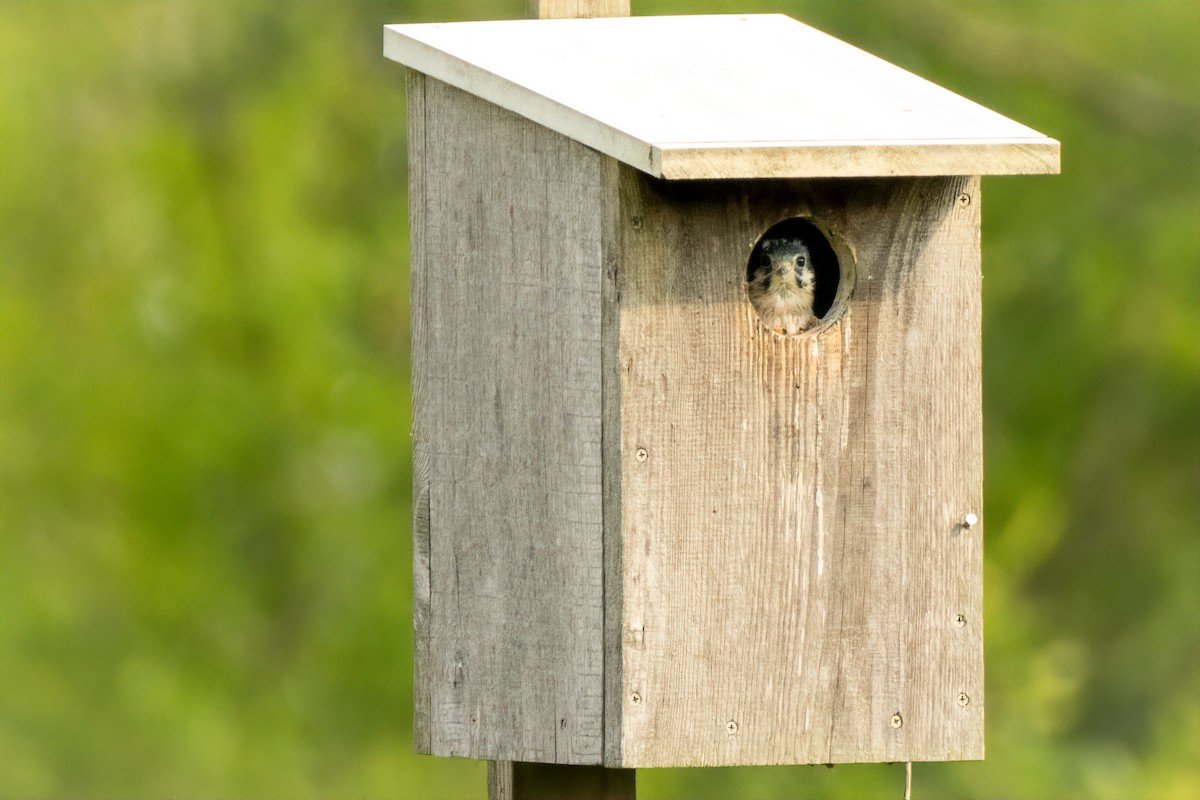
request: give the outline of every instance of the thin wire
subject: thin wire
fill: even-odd
[[[912,776],[912,762],[906,762],[906,774],[905,783],[904,800],[911,800]]]

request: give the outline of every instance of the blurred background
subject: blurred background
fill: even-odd
[[[0,0],[0,797],[22,798],[484,798],[483,764],[411,754],[410,501],[404,69],[380,57],[384,22],[523,17],[524,1]],[[915,766],[914,796],[952,798],[1200,798],[1200,6],[1192,0],[839,0],[688,2],[633,0],[634,14],[784,11],[1063,141],[1063,175],[984,179],[987,761]],[[640,798],[893,798],[902,795],[903,765],[642,771]]]

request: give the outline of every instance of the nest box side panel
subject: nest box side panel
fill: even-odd
[[[656,181],[623,167],[619,327],[622,542],[624,585],[620,765],[629,767],[949,760],[983,756],[982,569],[981,525],[961,525],[982,503],[979,205],[978,178],[935,178],[679,183]],[[784,339],[763,327],[746,296],[747,261],[757,240],[774,222],[808,216],[855,258],[856,281],[843,318],[818,333]]]
[[[601,472],[601,156],[585,147],[431,78],[414,75],[411,86],[412,271],[415,503],[414,586],[417,748],[434,754],[496,760],[596,764],[602,759],[604,622]]]

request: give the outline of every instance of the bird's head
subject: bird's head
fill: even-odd
[[[803,240],[795,238],[765,240],[762,244],[761,253],[761,262],[758,269],[762,272],[770,274],[772,282],[792,282],[801,289],[811,291],[815,284],[815,274],[812,264],[811,254],[807,245]]]

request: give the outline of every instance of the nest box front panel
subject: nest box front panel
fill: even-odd
[[[663,182],[623,167],[620,182],[619,358],[621,553],[621,678],[606,762],[630,767],[974,759],[983,757],[982,560],[980,509],[982,498],[979,209],[978,178],[921,178],[824,181]],[[749,299],[747,263],[765,230],[789,218],[800,218],[827,239],[841,261],[840,285],[822,319],[794,337],[770,331]]]

